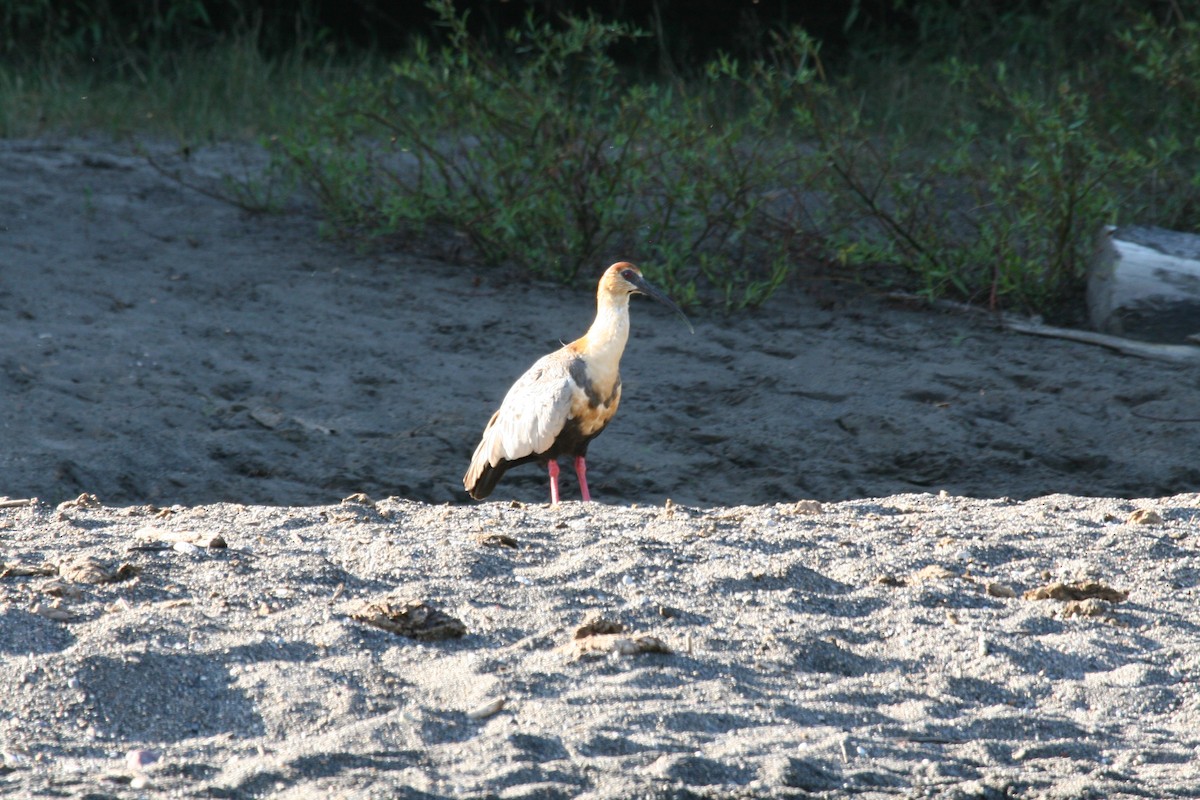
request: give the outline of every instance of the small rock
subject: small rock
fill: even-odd
[[[67,609],[62,607],[60,600],[57,599],[51,603],[47,603],[37,602],[31,609],[31,613],[53,621],[63,622],[72,620],[73,616]]]
[[[587,656],[601,656],[613,654],[630,655],[641,653],[662,653],[669,654],[673,651],[658,637],[644,634],[626,633],[625,628],[621,623],[596,615],[589,615],[588,619],[575,631],[572,641],[560,649],[570,654],[574,660]]]
[[[506,704],[506,698],[500,697],[489,700],[482,704],[467,712],[467,718],[474,720],[479,720],[488,718],[493,716],[504,708]]]
[[[69,509],[80,508],[88,509],[101,507],[101,503],[97,496],[93,494],[84,492],[76,498],[72,500],[62,502],[56,507],[56,511],[61,512]]]
[[[16,562],[5,562],[0,570],[0,578],[15,577],[40,576],[51,576],[57,574],[57,567],[51,564],[36,565],[36,566],[27,565]]]
[[[124,581],[136,576],[140,571],[138,567],[125,563],[115,568],[110,567],[94,557],[82,557],[61,561],[57,568],[58,574],[62,579],[76,583],[100,584]]]
[[[819,501],[811,499],[807,499],[798,501],[791,505],[782,507],[780,511],[785,514],[802,515],[815,515],[823,513],[823,506]]]
[[[203,548],[218,549],[227,547],[227,543],[222,535],[196,531],[171,531],[151,526],[145,526],[135,531],[134,535],[141,538],[174,546],[182,543],[192,545],[193,549],[174,547],[181,552],[194,553],[199,551],[195,548]]]
[[[1128,592],[1115,589],[1104,584],[1094,581],[1086,581],[1069,584],[1057,582],[1026,591],[1023,596],[1025,600],[1042,600],[1051,599],[1065,601],[1078,601],[1095,598],[1112,602],[1122,602],[1128,598]]]
[[[673,652],[664,641],[655,636],[636,634],[602,634],[574,640],[562,648],[576,660],[586,656],[603,656],[611,654],[630,655],[645,653],[671,654]]]
[[[160,754],[152,750],[139,748],[129,750],[125,756],[125,762],[127,767],[132,770],[139,771],[144,769],[149,766],[158,762],[161,758]]]
[[[918,583],[923,582],[932,582],[960,577],[958,573],[946,567],[936,564],[931,564],[912,574],[911,580]]]
[[[79,599],[84,594],[78,587],[60,579],[54,579],[45,582],[39,587],[39,591],[43,594],[56,597],[60,597],[72,599]]]
[[[493,533],[481,533],[476,535],[475,540],[478,545],[489,547],[519,549],[518,539],[504,534]]]
[[[576,629],[573,638],[580,639],[598,635],[620,633],[625,631],[625,627],[619,622],[610,620],[594,612],[586,616],[582,625]]]
[[[1113,613],[1110,603],[1095,597],[1082,600],[1065,602],[1063,609],[1063,618],[1078,617],[1084,617],[1097,618],[1119,627],[1127,627],[1126,623],[1121,622]]]
[[[358,609],[351,613],[352,618],[399,635],[423,641],[431,641],[463,637],[467,631],[463,622],[419,600],[398,601],[383,600],[374,602],[363,602]]]
[[[1128,517],[1127,522],[1131,524],[1150,525],[1159,525],[1163,524],[1163,519],[1159,513],[1155,510],[1142,508],[1136,510]]]

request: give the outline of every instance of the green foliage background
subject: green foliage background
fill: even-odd
[[[1200,228],[1200,25],[1177,3],[1058,0],[1015,2],[904,0],[850,6],[843,43],[833,52],[802,28],[764,29],[742,52],[681,64],[668,32],[586,16],[529,15],[513,28],[485,34],[447,0],[429,4],[436,25],[397,53],[353,47],[321,23],[318,6],[298,3],[283,17],[240,1],[162,0],[135,13],[113,1],[6,0],[0,4],[0,129],[7,135],[103,129],[122,135],[168,133],[187,143],[216,138],[260,136],[276,155],[277,175],[305,187],[319,201],[332,233],[384,243],[403,237],[467,242],[470,257],[566,281],[589,280],[610,259],[636,258],[683,301],[737,308],[759,304],[800,270],[843,275],[1006,308],[1068,316],[1078,309],[1087,259],[1102,224],[1139,222],[1192,231]],[[628,52],[662,49],[657,69],[633,68]]]

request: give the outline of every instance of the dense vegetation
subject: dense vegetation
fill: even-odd
[[[299,3],[290,15],[269,17],[249,3],[176,0],[133,15],[120,4],[11,0],[0,8],[6,33],[0,77],[0,130],[7,135],[101,128],[120,133],[171,133],[186,142],[231,136],[264,138],[277,156],[277,179],[296,180],[318,199],[334,232],[370,239],[400,235],[467,242],[478,260],[516,265],[570,282],[618,255],[638,258],[682,300],[738,307],[760,303],[802,266],[869,279],[886,277],[934,296],[950,295],[994,306],[1062,314],[1078,306],[1085,264],[1101,224],[1137,222],[1200,230],[1200,24],[1175,3],[1068,0],[1002,3],[979,0],[857,3],[836,28],[819,19],[819,32],[743,17],[726,43],[663,22],[669,3],[649,3],[634,23],[594,14],[546,15],[535,2],[516,20],[461,12],[448,0],[427,5],[422,17],[386,25],[385,5],[359,0],[365,17],[379,16],[374,36],[323,22],[319,5]]]

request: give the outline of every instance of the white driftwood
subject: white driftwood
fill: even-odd
[[[1119,229],[1108,228],[1102,232],[1093,260],[1089,267],[1087,301],[1091,324],[1097,331],[1146,341],[1167,343],[1200,342],[1200,236],[1156,228],[1132,227]]]
[[[1147,342],[1100,333],[1049,326],[1038,322],[1006,314],[1000,316],[1003,327],[1016,332],[1039,336],[1063,339],[1101,346],[1126,355],[1178,364],[1200,364],[1200,347],[1187,344],[1178,344]]]
[[[931,302],[926,298],[905,292],[892,292],[887,297],[900,302],[921,305],[931,305],[936,308],[973,316],[985,316],[993,320],[1004,329],[1019,333],[1043,337],[1061,339],[1099,346],[1130,356],[1176,364],[1200,364],[1200,347],[1192,344],[1165,344],[1141,341],[1090,331],[1064,328],[1047,325],[1036,319],[1028,318],[1009,313],[991,311],[975,306],[950,300],[936,300]]]

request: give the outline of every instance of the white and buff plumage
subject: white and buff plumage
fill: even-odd
[[[532,462],[542,463],[548,468],[552,504],[559,502],[557,459],[564,456],[573,458],[583,501],[591,500],[586,479],[586,453],[589,442],[605,428],[618,409],[621,393],[619,363],[629,335],[629,297],[636,292],[651,297],[684,315],[668,297],[645,281],[640,269],[626,261],[609,266],[599,281],[596,318],[585,335],[539,360],[516,381],[487,425],[462,482],[473,499],[483,499],[491,493],[500,477],[511,467]]]

